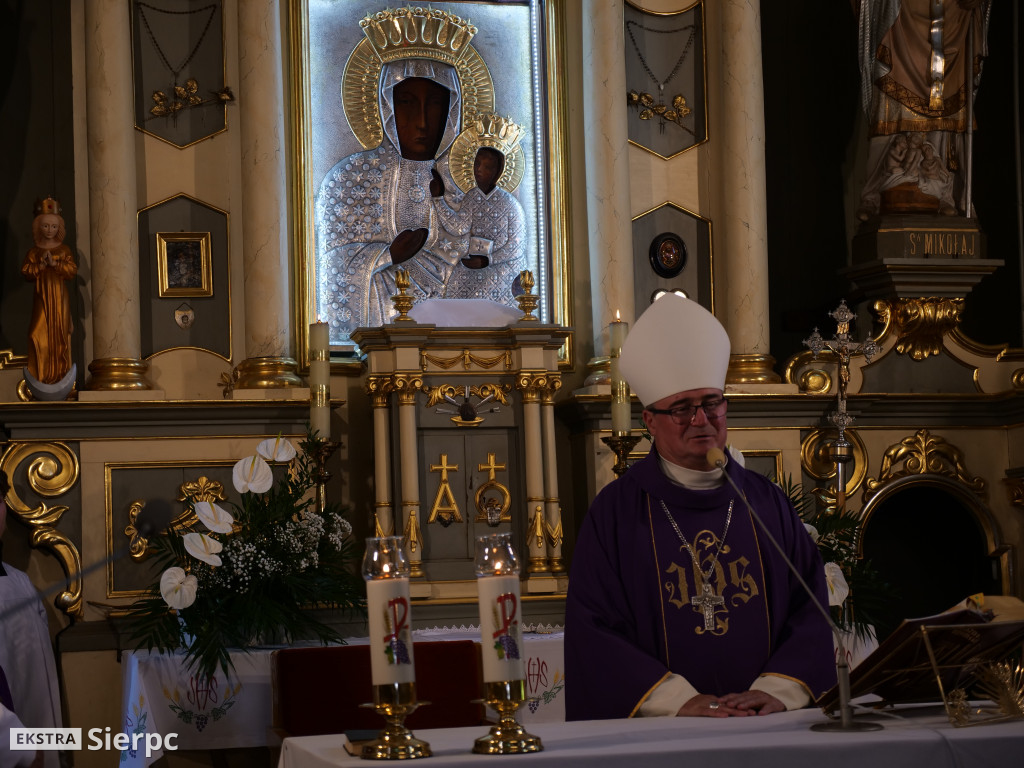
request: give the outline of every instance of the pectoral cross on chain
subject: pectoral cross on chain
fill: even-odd
[[[714,610],[716,606],[724,605],[724,597],[713,593],[710,585],[706,581],[702,587],[702,595],[692,597],[690,601],[692,605],[699,606],[703,610],[704,618],[704,626],[705,630],[709,631],[713,630],[715,625],[714,616]]]

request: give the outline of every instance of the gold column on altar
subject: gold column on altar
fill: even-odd
[[[541,405],[544,451],[543,471],[544,471],[546,534],[548,569],[553,574],[563,574],[566,568],[562,553],[563,534],[557,476],[557,464],[554,407],[554,394],[561,386],[561,378],[552,376],[548,387],[544,389],[541,395]]]
[[[366,386],[366,392],[370,395],[373,412],[375,507],[375,538],[395,535],[394,518],[390,493],[391,483],[388,428],[390,423],[389,416],[390,394],[393,390],[393,385],[389,377],[369,377]]]
[[[523,413],[523,428],[525,444],[525,461],[527,540],[529,556],[527,570],[530,575],[549,573],[546,543],[546,526],[543,460],[544,455],[541,430],[541,393],[547,382],[547,372],[525,371],[520,374],[518,386],[522,393]]]
[[[397,374],[393,382],[398,395],[399,439],[402,497],[400,501],[402,531],[405,537],[407,554],[410,565],[410,577],[421,578],[425,575],[422,568],[422,538],[419,495],[419,481],[420,467],[417,448],[416,396],[423,383],[418,376]]]

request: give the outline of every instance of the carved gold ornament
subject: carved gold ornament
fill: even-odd
[[[457,136],[449,152],[449,166],[453,179],[462,192],[467,192],[476,185],[474,166],[477,151],[484,146],[500,151],[505,158],[503,172],[495,184],[512,193],[520,184],[525,172],[525,157],[519,142],[526,131],[522,126],[497,114],[490,114],[479,118]]]
[[[60,497],[70,490],[80,477],[80,467],[77,456],[64,443],[12,443],[0,458],[0,467],[12,480],[12,486],[6,497],[8,509],[31,529],[30,542],[32,546],[49,550],[57,559],[69,580],[68,587],[55,597],[54,606],[70,615],[82,616],[82,600],[81,555],[70,539],[56,529],[56,525],[69,507],[62,505],[50,506],[44,501],[34,508],[29,507],[20,497],[14,487],[13,480],[24,461],[32,459],[24,472],[30,489],[43,499]]]
[[[453,66],[459,80],[462,103],[461,125],[468,125],[478,116],[494,112],[494,86],[488,69],[481,56],[470,43],[477,28],[455,15],[437,9],[408,7],[403,9],[385,10],[364,18],[359,24],[365,36],[354,48],[346,64],[342,80],[342,99],[346,118],[352,131],[364,150],[379,147],[384,139],[378,103],[378,89],[383,64],[402,59],[423,58],[441,62]]]
[[[421,352],[421,369],[427,371],[428,363],[447,371],[461,362],[464,370],[468,370],[474,366],[485,369],[493,368],[500,363],[504,364],[505,369],[512,369],[512,360],[511,349],[490,357],[486,357],[474,354],[468,350],[464,350],[449,357],[441,357]]]
[[[952,478],[979,494],[985,492],[986,482],[980,477],[971,477],[964,464],[962,451],[942,438],[933,436],[924,429],[891,446],[885,451],[878,479],[869,478],[866,482],[864,496],[865,503],[887,484],[901,477],[925,474],[934,474]]]
[[[817,481],[830,481],[836,477],[836,461],[830,454],[830,448],[835,439],[835,431],[830,429],[817,429],[804,439],[801,445],[801,466],[808,475]],[[853,470],[847,480],[845,493],[847,497],[851,497],[861,485],[867,473],[867,452],[862,440],[857,433],[851,430],[845,430],[845,436],[852,446],[853,457],[851,462]],[[831,489],[817,489],[824,491],[825,502],[835,502]]]
[[[958,328],[964,306],[964,298],[929,297],[925,298],[904,298],[876,301],[873,308],[886,328],[879,338],[883,338],[891,332],[898,336],[895,348],[898,354],[906,354],[916,361],[924,360],[931,355],[938,355],[942,349],[944,336]]]

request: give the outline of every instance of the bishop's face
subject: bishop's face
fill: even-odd
[[[413,77],[404,80],[393,88],[395,126],[403,158],[414,160],[432,160],[437,153],[447,122],[450,99],[449,89],[429,79]]]
[[[707,462],[706,455],[711,448],[724,449],[726,442],[727,422],[725,405],[719,406],[720,415],[709,417],[704,408],[698,407],[693,411],[692,406],[720,402],[723,397],[722,391],[716,388],[704,388],[679,392],[661,399],[647,407],[661,411],[691,406],[690,410],[678,425],[674,416],[667,413],[656,413],[646,409],[642,413],[645,424],[656,444],[659,455],[673,463],[693,470],[706,471],[714,468]]]

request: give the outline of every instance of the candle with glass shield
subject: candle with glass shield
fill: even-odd
[[[836,464],[836,510],[840,515],[845,511],[846,491],[850,470],[847,466],[853,459],[852,447],[845,437],[845,430],[855,419],[848,414],[846,393],[850,375],[849,365],[852,356],[862,353],[868,362],[878,351],[877,343],[871,338],[864,342],[854,342],[849,333],[850,324],[856,317],[842,299],[840,304],[830,315],[837,323],[837,332],[832,340],[826,341],[815,327],[810,337],[802,342],[812,351],[815,360],[823,350],[831,351],[838,363],[839,384],[837,391],[837,408],[829,417],[829,421],[838,429],[838,438],[830,445],[830,456]]]
[[[628,330],[628,323],[621,320],[617,309],[616,320],[609,325],[609,344],[610,350],[609,363],[611,394],[612,435],[600,439],[614,451],[616,458],[613,470],[616,476],[621,476],[628,468],[628,457],[631,450],[639,441],[641,437],[631,435],[631,396],[628,383],[622,378],[619,367],[619,355]]]
[[[505,754],[533,752],[543,749],[540,739],[527,733],[516,720],[516,712],[525,700],[525,668],[522,656],[522,632],[519,565],[511,540],[511,532],[479,536],[476,541],[474,562],[478,587],[484,686],[484,702],[499,713],[499,722],[485,735],[474,742],[473,752],[483,754]]]
[[[367,538],[362,570],[367,587],[367,603],[371,656],[371,670],[374,703],[363,705],[374,709],[385,718],[386,724],[377,739],[364,746],[361,757],[369,759],[404,759],[431,756],[429,744],[414,737],[404,725],[404,719],[422,703],[417,701],[416,694],[409,592],[409,563],[404,554],[402,537]]]

